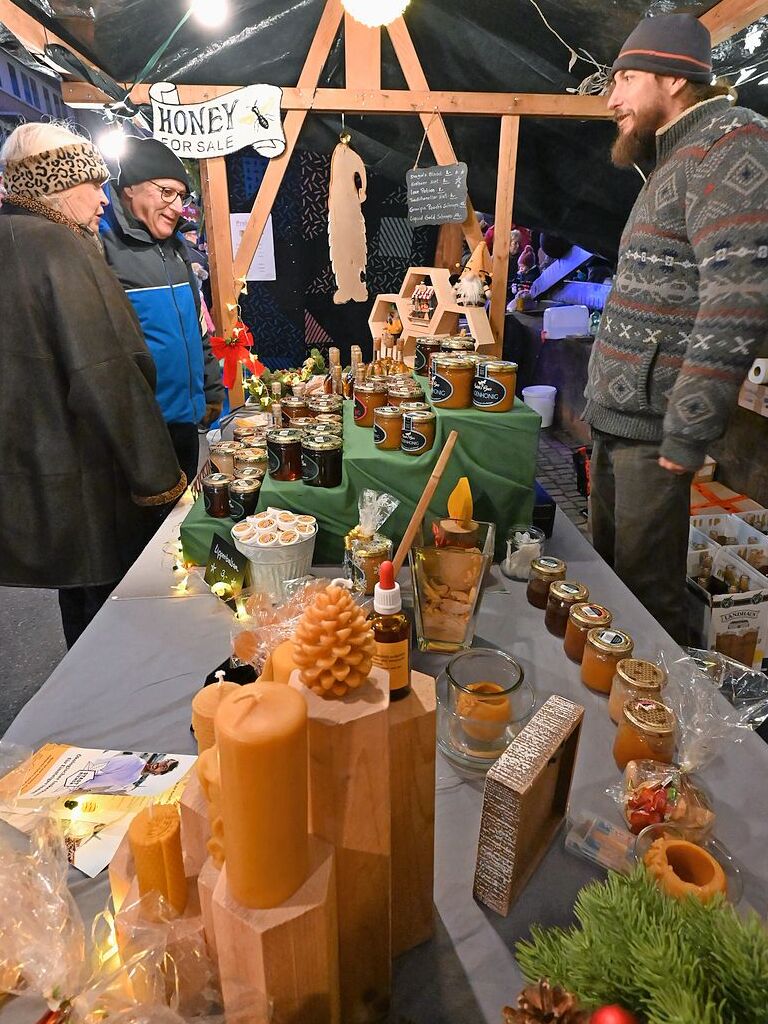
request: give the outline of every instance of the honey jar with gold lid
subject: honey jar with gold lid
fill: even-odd
[[[417,339],[414,362],[414,371],[417,376],[427,376],[429,373],[431,359],[433,355],[441,350],[441,345],[445,338],[430,336],[424,336]]]
[[[398,406],[405,402],[411,402],[416,401],[423,402],[425,398],[425,392],[420,386],[399,381],[388,386],[388,404],[391,406]]]
[[[565,636],[570,609],[575,603],[588,601],[589,591],[587,587],[581,583],[562,580],[554,582],[550,585],[545,615],[545,626],[550,633],[561,638]]]
[[[577,603],[570,608],[564,642],[564,652],[571,661],[581,664],[585,645],[589,631],[596,628],[610,626],[613,618],[611,611],[603,606],[593,603]]]
[[[436,428],[436,414],[430,410],[409,412],[403,414],[401,445],[401,450],[409,455],[420,455],[432,449],[435,440]]]
[[[429,404],[423,401],[410,401],[401,403],[399,407],[403,414],[425,412],[431,411],[431,408]]]
[[[625,704],[630,700],[637,698],[649,698],[655,700],[661,700],[662,689],[667,679],[665,671],[658,665],[642,659],[628,658],[619,661],[613,678],[608,705],[609,717],[618,725]]]
[[[588,633],[581,665],[581,679],[585,686],[597,692],[609,694],[618,662],[631,656],[634,648],[634,641],[626,632],[612,628],[594,628]]]
[[[670,764],[674,759],[676,742],[676,718],[672,710],[656,699],[636,698],[627,702],[623,707],[613,747],[613,757],[619,769],[623,770],[630,761],[648,759]]]
[[[471,407],[475,367],[471,360],[457,356],[448,356],[440,354],[432,359],[433,374],[432,379],[431,402],[433,406],[449,409],[463,409]]]
[[[292,426],[294,420],[309,417],[309,411],[306,399],[294,395],[284,397],[281,401],[283,420],[283,426],[287,428]]]
[[[452,336],[443,340],[440,345],[442,353],[460,354],[468,352],[474,352],[475,348],[475,343],[474,339],[467,335],[461,335],[457,336]]]
[[[387,405],[387,384],[371,381],[365,381],[354,385],[354,420],[356,425],[362,427],[374,427],[374,409]]]
[[[477,364],[473,388],[473,407],[497,413],[507,412],[513,408],[518,367],[515,362],[501,360],[488,360]]]
[[[373,440],[376,447],[382,450],[400,450],[403,422],[403,414],[398,406],[386,405],[374,410]]]
[[[542,610],[546,609],[550,585],[555,582],[566,579],[567,566],[564,561],[550,556],[545,556],[532,560],[526,594],[527,600],[533,606]]]

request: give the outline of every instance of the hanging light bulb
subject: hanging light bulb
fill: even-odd
[[[369,27],[379,27],[389,24],[402,15],[411,0],[342,0],[342,6],[354,19]]]
[[[193,0],[191,7],[192,12],[199,22],[207,27],[214,28],[220,26],[227,19],[228,13],[226,0]]]
[[[117,124],[113,124],[104,131],[97,139],[97,145],[101,152],[108,160],[115,161],[121,157],[124,151],[126,142],[126,137],[121,127]]]

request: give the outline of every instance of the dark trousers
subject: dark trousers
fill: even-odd
[[[67,648],[71,648],[105,602],[119,581],[110,584],[85,587],[76,587],[60,589],[58,595],[63,630]]]
[[[686,574],[691,473],[676,475],[658,466],[659,445],[620,438],[593,430],[594,445],[591,460],[591,522],[594,547],[634,594],[674,639],[683,644],[688,643]]]
[[[187,477],[187,481],[190,485],[197,474],[199,453],[199,437],[197,424],[192,423],[169,423],[167,426],[180,467]]]

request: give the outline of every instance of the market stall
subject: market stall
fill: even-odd
[[[194,752],[195,744],[189,729],[191,699],[205,675],[230,654],[231,610],[209,593],[180,596],[168,588],[172,578],[165,550],[188,511],[188,504],[176,509],[85,634],[11,726],[6,739],[36,747],[52,738],[89,746]],[[392,995],[394,1019],[495,1022],[523,985],[513,946],[535,923],[568,925],[574,898],[581,886],[602,872],[565,850],[560,832],[507,918],[501,917],[472,900],[472,887],[483,798],[483,777],[468,775],[438,756],[436,778],[435,937],[396,960]],[[605,698],[586,689],[579,680],[579,668],[564,657],[561,641],[544,630],[542,613],[525,600],[525,584],[506,580],[494,569],[493,580],[484,593],[475,647],[500,647],[519,661],[535,691],[537,708],[552,694],[562,694],[586,709],[570,799],[571,815],[587,812],[621,820],[605,791],[620,779],[610,751],[616,731],[608,716]],[[702,774],[714,798],[717,836],[743,864],[744,899],[762,913],[767,909],[764,847],[768,841],[768,796],[760,781],[768,765],[768,749],[758,737],[748,732],[740,743],[730,744]],[[559,514],[548,551],[566,560],[572,575],[589,586],[591,594],[614,611],[615,621],[635,637],[637,656],[654,657],[660,650],[672,659],[679,651],[566,518]],[[87,922],[103,908],[110,888],[105,874],[92,881],[72,874],[72,890]],[[9,1023],[36,1020],[34,1009],[18,999],[2,1007],[0,1019]],[[436,675],[446,659],[432,654],[415,655],[414,667]]]

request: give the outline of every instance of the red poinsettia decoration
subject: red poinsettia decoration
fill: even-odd
[[[216,359],[223,360],[223,384],[227,389],[231,389],[236,381],[238,364],[242,361],[253,375],[261,376],[266,368],[250,351],[254,341],[252,334],[245,324],[241,321],[237,321],[233,326],[231,335],[227,337],[214,336],[210,338],[211,349]]]

